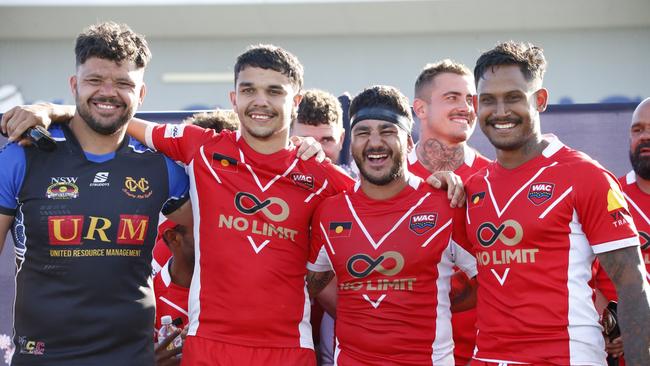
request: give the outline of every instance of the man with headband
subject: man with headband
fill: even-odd
[[[350,106],[352,143],[352,155],[360,171],[360,180],[351,192],[345,192],[327,199],[320,205],[312,219],[311,248],[308,278],[325,286],[335,271],[337,278],[337,365],[373,364],[414,365],[454,365],[453,344],[451,337],[449,286],[454,263],[471,277],[476,275],[476,261],[468,250],[468,242],[465,236],[464,210],[450,207],[448,198],[443,191],[434,189],[421,179],[408,172],[406,158],[414,145],[410,134],[412,121],[408,100],[396,89],[388,86],[374,86],[363,91],[353,99]]]

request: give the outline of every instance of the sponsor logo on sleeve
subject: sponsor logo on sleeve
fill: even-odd
[[[528,193],[528,198],[534,205],[538,206],[542,204],[548,200],[553,196],[554,187],[555,185],[551,183],[539,182],[535,182],[530,185]]]
[[[183,136],[183,132],[186,125],[184,124],[169,124],[165,125],[164,138],[179,138]]]
[[[417,214],[411,215],[409,223],[409,229],[418,235],[421,235],[432,229],[436,226],[437,217],[437,213],[421,213]]]

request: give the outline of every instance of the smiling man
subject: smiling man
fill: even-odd
[[[336,272],[338,293],[336,331],[336,364],[344,366],[357,365],[435,365],[452,366],[454,362],[450,325],[450,304],[449,291],[452,268],[455,263],[472,278],[476,273],[476,261],[467,249],[469,245],[465,235],[463,209],[451,209],[446,193],[432,188],[407,170],[407,154],[414,148],[411,136],[412,118],[408,101],[395,87],[375,86],[364,90],[351,101],[350,110],[351,119],[352,155],[360,171],[360,182],[350,191],[339,194],[324,201],[313,217],[309,277],[323,289]]]
[[[547,106],[548,92],[542,85],[546,64],[542,49],[526,43],[505,42],[482,54],[477,61],[474,71],[478,95],[476,99],[480,127],[496,150],[497,160],[470,178],[466,184],[469,199],[467,211],[468,236],[473,243],[478,263],[477,346],[472,365],[518,364],[547,365],[605,365],[605,348],[590,285],[592,261],[597,257],[615,284],[619,297],[619,317],[627,361],[634,365],[650,365],[650,295],[640,254],[637,233],[619,185],[614,176],[586,155],[564,145],[554,136],[541,134],[540,114]]]
[[[408,155],[409,171],[423,178],[441,170],[451,170],[465,181],[472,175],[491,162],[468,145],[467,141],[474,131],[476,124],[476,114],[472,100],[476,93],[473,75],[465,65],[446,59],[435,63],[426,65],[420,73],[415,84],[415,98],[413,102],[413,110],[420,120],[420,140]],[[466,365],[471,358],[474,349],[476,330],[475,325],[476,319],[475,308],[460,312],[455,312],[452,316],[455,364],[461,366]],[[461,270],[452,275],[452,289],[459,289],[461,294],[467,286],[475,286]]]
[[[153,349],[154,299],[150,285],[151,257],[159,212],[167,199],[187,192],[187,180],[181,167],[137,142],[126,134],[126,125],[145,97],[144,70],[151,56],[145,39],[124,25],[102,23],[90,27],[78,36],[76,42],[76,72],[70,79],[70,87],[75,99],[77,111],[68,125],[56,125],[49,129],[58,146],[54,152],[43,152],[36,148],[9,144],[0,152],[0,247],[12,226],[17,261],[15,315],[15,352],[11,365],[154,365]],[[3,122],[20,118],[30,110],[16,108],[3,115]]]

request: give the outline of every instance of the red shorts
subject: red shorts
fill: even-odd
[[[183,347],[181,366],[257,366],[261,365],[268,366],[284,366],[288,365],[303,366],[316,366],[315,354],[313,350],[305,348],[266,348],[248,347],[223,343],[195,336],[188,336]]]

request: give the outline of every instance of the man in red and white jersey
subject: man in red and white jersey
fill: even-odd
[[[464,226],[464,209],[451,208],[446,192],[432,188],[421,179],[408,172],[406,155],[414,147],[410,135],[412,120],[408,101],[395,87],[375,86],[363,91],[352,100],[350,107],[353,157],[360,171],[360,181],[353,189],[325,200],[312,219],[312,249],[308,266],[311,271],[309,276],[324,287],[336,272],[338,291],[336,336],[337,340],[336,365],[454,365],[450,324],[450,279],[454,262],[472,277],[476,274],[476,259],[464,248],[469,248]]]
[[[505,42],[480,55],[474,70],[477,87],[477,112],[480,126],[496,150],[497,160],[471,177],[466,184],[468,198],[467,219],[468,238],[473,242],[478,265],[477,344],[472,364],[605,365],[605,347],[588,282],[591,278],[591,266],[596,256],[611,276],[620,296],[619,318],[628,360],[633,365],[650,365],[650,310],[648,285],[644,280],[638,237],[624,198],[615,177],[587,156],[564,145],[556,137],[541,135],[539,114],[547,107],[548,91],[541,86],[546,64],[542,49],[526,43]]]
[[[633,114],[630,129],[630,160],[633,170],[624,176],[618,178],[628,205],[631,214],[639,234],[642,255],[646,270],[647,281],[650,281],[650,224],[650,179],[650,98],[643,101],[638,105]],[[595,268],[595,286],[604,296],[609,301],[617,301],[617,294],[613,284],[602,267],[598,262]],[[613,356],[621,356],[618,352]]]
[[[128,129],[138,138],[144,138],[149,146],[186,165],[190,176],[196,259],[189,300],[190,327],[183,353],[183,365],[315,365],[309,316],[309,300],[305,284],[309,224],[313,212],[320,201],[351,186],[352,180],[332,164],[300,159],[294,146],[289,143],[289,128],[291,117],[300,101],[302,84],[302,66],[295,56],[276,46],[255,46],[240,55],[234,69],[236,90],[229,95],[242,125],[237,132],[225,131],[221,133],[191,125],[157,125],[137,120],[132,121]]]
[[[467,141],[473,133],[477,121],[472,99],[476,92],[473,75],[466,65],[447,59],[425,66],[416,80],[414,93],[413,110],[421,122],[419,132],[420,140],[408,155],[409,171],[424,179],[436,171],[451,170],[465,181],[473,174],[491,162],[467,145]],[[467,365],[473,355],[476,333],[476,312],[474,307],[465,311],[452,313],[452,322],[455,364],[459,366]],[[461,288],[471,283],[463,271],[457,271],[452,277],[452,289]]]

